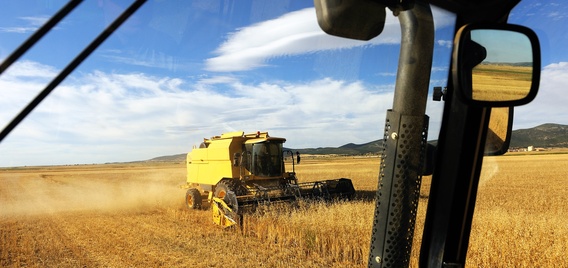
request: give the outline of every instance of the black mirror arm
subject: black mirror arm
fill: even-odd
[[[480,174],[481,170],[488,124],[491,108],[475,106],[469,106],[460,101],[454,94],[454,90],[449,88],[445,107],[436,156],[437,160],[434,167],[421,247],[419,265],[421,267],[464,267],[466,258]]]

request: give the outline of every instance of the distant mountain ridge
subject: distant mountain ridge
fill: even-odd
[[[376,154],[382,149],[383,140],[376,140],[371,142],[360,144],[349,143],[336,148],[337,147],[328,147],[297,149],[289,149],[291,150],[300,152],[302,154],[312,154],[317,155],[322,154],[353,155]]]
[[[526,147],[530,146],[547,148],[558,147],[568,147],[568,125],[564,125],[551,123],[547,123],[532,128],[515,130],[512,133],[510,147]]]
[[[511,63],[507,62],[484,62],[481,64],[488,65],[493,65],[504,66],[508,66],[527,67],[532,67],[534,63],[530,62],[515,62]]]
[[[526,147],[530,146],[548,148],[568,147],[568,125],[564,125],[551,123],[547,123],[532,128],[515,130],[512,133],[510,148]],[[348,143],[339,147],[329,147],[309,148],[299,149],[285,148],[295,152],[297,151],[302,154],[315,155],[355,155],[378,154],[382,147],[383,139],[361,144]],[[185,161],[187,152],[182,154],[157,157],[148,161]],[[433,141],[429,143],[437,143]]]

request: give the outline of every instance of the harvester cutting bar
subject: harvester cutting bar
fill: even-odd
[[[330,199],[339,198],[345,198],[350,199],[355,195],[355,190],[351,180],[344,178],[339,179],[311,182],[297,183],[303,198],[322,198],[326,200]]]
[[[301,198],[306,199],[310,199],[319,198],[325,200],[330,200],[336,198],[345,198],[349,199],[353,197],[356,192],[350,179],[343,178],[339,179],[310,182],[305,182],[294,184],[287,184],[286,186],[274,187],[266,187],[255,185],[255,188],[250,190],[248,195],[237,196],[239,207],[250,205],[264,204],[276,202],[291,201],[296,200]]]
[[[295,200],[301,196],[299,189],[296,185],[291,185],[284,187],[267,187],[257,186],[257,188],[249,190],[249,194],[236,197],[239,207],[244,207],[248,205],[253,205],[268,204],[276,202],[282,202],[291,201]]]

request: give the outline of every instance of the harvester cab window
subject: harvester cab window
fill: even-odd
[[[252,145],[252,173],[257,176],[272,177],[281,176],[283,172],[282,157],[282,143],[278,143],[267,141],[266,142],[258,143]]]

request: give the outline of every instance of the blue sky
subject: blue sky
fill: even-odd
[[[251,132],[266,130],[273,135],[287,138],[286,146],[296,148],[339,146],[348,143],[363,143],[382,138],[385,113],[392,105],[400,35],[398,20],[389,13],[383,33],[378,37],[367,42],[349,40],[326,35],[318,28],[312,1],[171,1],[151,0],[73,73],[16,129],[0,145],[0,166],[71,164],[142,160],[163,155],[185,153],[204,138],[235,130]],[[78,53],[128,5],[129,1],[86,1],[0,77],[0,125],[5,125]],[[543,78],[540,95],[534,102],[516,110],[515,128],[532,127],[545,122],[568,123],[561,112],[567,97],[558,90],[567,85],[568,58],[561,41],[565,46],[566,4],[540,4],[533,0],[512,13],[511,20],[536,28],[543,45]],[[63,5],[65,1],[13,1],[4,1],[0,14],[0,60],[5,58]],[[430,86],[446,86],[453,27],[453,15],[434,8],[436,33],[434,61]],[[427,109],[431,124],[429,138],[437,139],[443,103],[429,101]]]
[[[485,47],[487,54],[484,62],[494,63],[499,62],[515,63],[524,62],[533,62],[533,55],[531,47],[531,43],[529,39],[526,35],[514,32],[499,30],[483,30],[471,31],[471,39],[476,42]]]

